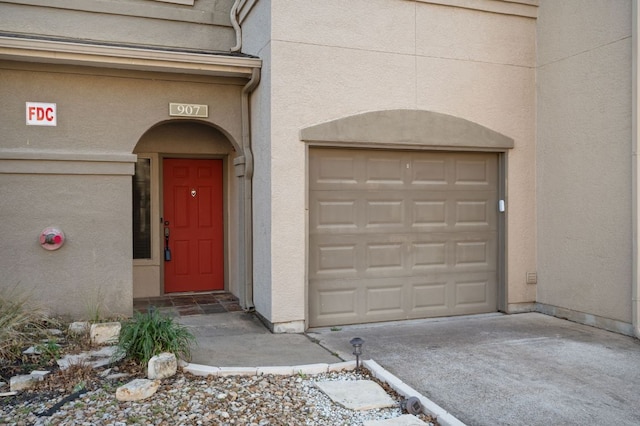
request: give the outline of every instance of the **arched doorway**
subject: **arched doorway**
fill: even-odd
[[[236,280],[233,272],[238,269],[239,232],[238,213],[240,196],[232,165],[237,152],[232,140],[219,129],[206,122],[180,120],[161,123],[147,131],[140,139],[133,152],[138,156],[132,188],[133,242],[133,298],[161,296],[170,293],[221,290],[234,291]]]

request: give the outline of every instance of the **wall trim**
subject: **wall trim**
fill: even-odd
[[[137,156],[133,154],[105,153],[84,153],[41,151],[0,151],[0,174],[48,174],[71,175],[133,175]]]
[[[538,0],[410,0],[419,2],[480,11],[501,14],[517,16],[536,19],[538,12]]]
[[[5,0],[1,2],[19,5],[41,7],[51,9],[69,10],[76,12],[83,12],[125,16],[173,21],[230,27],[229,17],[226,13],[180,7],[168,4],[154,4],[148,1],[124,2],[109,0],[57,0],[53,2],[49,0]],[[163,2],[193,6],[194,0],[154,0],[159,3]]]
[[[631,152],[632,186],[632,276],[631,284],[632,322],[635,336],[640,338],[640,193],[640,162],[639,158],[640,132],[640,93],[638,85],[640,80],[639,51],[639,41],[640,9],[637,0],[632,0],[632,91],[631,95],[632,101],[632,148]]]
[[[513,139],[490,129],[462,118],[436,112],[420,110],[399,109],[367,112],[337,119],[305,128],[300,131],[300,139],[314,146],[346,146],[364,148],[424,149],[435,150],[504,152],[515,147]]]
[[[0,59],[16,61],[64,64],[145,71],[193,74],[214,76],[251,78],[253,69],[261,67],[261,60],[253,57],[198,53],[181,51],[149,49],[112,45],[79,43],[59,40],[19,37],[0,35]]]
[[[507,305],[506,313],[511,314],[525,313],[532,312],[537,312],[537,307],[535,302],[527,302],[523,303],[512,303]]]
[[[257,311],[252,311],[258,318],[272,333],[277,334],[290,334],[305,333],[305,321],[301,320],[282,322],[271,322],[265,317]]]
[[[563,319],[582,324],[633,337],[634,331],[632,324],[616,320],[570,309],[542,303],[536,303],[535,312],[541,313]]]

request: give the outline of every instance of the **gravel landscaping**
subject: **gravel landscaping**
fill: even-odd
[[[135,402],[121,402],[115,399],[116,387],[134,378],[129,376],[126,380],[91,380],[86,392],[72,400],[78,393],[56,391],[54,384],[8,397],[0,397],[0,425],[248,425],[362,425],[364,421],[399,417],[402,413],[399,407],[401,398],[389,389],[385,389],[398,403],[398,407],[363,411],[349,410],[335,404],[313,384],[317,380],[347,380],[372,379],[366,370],[348,372],[330,373],[311,376],[300,375],[288,376],[263,375],[259,376],[201,377],[181,372],[174,376],[163,380],[157,393],[146,400]],[[422,420],[433,425],[438,424],[428,416],[419,415]],[[50,378],[55,384],[55,375]],[[47,412],[48,416],[38,415]]]
[[[292,374],[293,367],[280,376],[277,369],[241,369],[204,377],[190,366],[180,369],[175,354],[189,358],[194,336],[182,325],[152,310],[123,322],[68,323],[41,315],[16,298],[0,297],[0,318],[2,322],[0,345],[0,426],[17,425],[248,425],[367,425],[371,421],[397,418],[405,414],[401,408],[403,398],[387,385],[374,377],[366,368],[351,370],[355,366],[352,362],[346,370],[322,369],[301,370],[307,373]],[[426,424],[437,426],[437,422],[429,416],[420,414],[419,418]],[[337,387],[325,381],[346,383]],[[345,406],[333,402],[325,392]],[[317,371],[332,371],[322,374],[308,374]],[[409,415],[401,420],[417,420]],[[345,368],[334,363],[336,369]]]

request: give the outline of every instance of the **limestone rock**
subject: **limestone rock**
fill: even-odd
[[[125,356],[124,352],[120,351],[117,346],[106,346],[96,351],[85,352],[75,355],[71,355],[69,354],[62,358],[57,360],[56,361],[60,369],[64,370],[73,365],[89,365],[95,368],[103,367],[121,360]]]
[[[10,382],[10,389],[13,393],[13,391],[19,391],[26,390],[31,388],[35,385],[38,380],[37,378],[31,375],[19,375],[17,376],[11,377]]]
[[[109,323],[96,323],[91,325],[90,330],[90,340],[92,344],[101,345],[117,343],[121,328],[121,324],[118,322],[111,322]]]
[[[156,392],[160,384],[160,380],[136,379],[116,389],[116,399],[119,401],[139,401],[153,396]]]
[[[30,374],[35,380],[39,381],[43,381],[45,377],[49,374],[50,374],[50,371],[44,370],[35,370],[30,373]]]
[[[80,321],[82,322],[74,322],[69,325],[69,329],[68,329],[71,334],[78,335],[84,335],[88,333],[89,327],[89,323],[85,321]]]
[[[150,379],[161,379],[173,376],[177,371],[177,357],[172,353],[165,352],[151,358],[148,363],[147,377]]]
[[[23,354],[28,355],[41,355],[41,351],[36,347],[34,346],[32,346],[23,351]]]
[[[392,407],[398,404],[384,391],[380,385],[370,380],[357,380],[353,381],[322,381],[314,382],[314,385],[327,395],[334,402],[348,409],[361,411],[381,408]]]
[[[108,380],[118,380],[130,377],[131,375],[132,374],[124,373],[113,373],[115,374],[110,374],[105,376],[105,379]]]

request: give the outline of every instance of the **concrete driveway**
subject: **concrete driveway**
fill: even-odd
[[[307,333],[329,351],[347,359],[353,359],[349,340],[356,336],[364,339],[364,358],[371,358],[402,380],[468,425],[640,425],[640,340],[536,313],[513,315],[496,314],[343,327],[339,329],[314,329]]]

